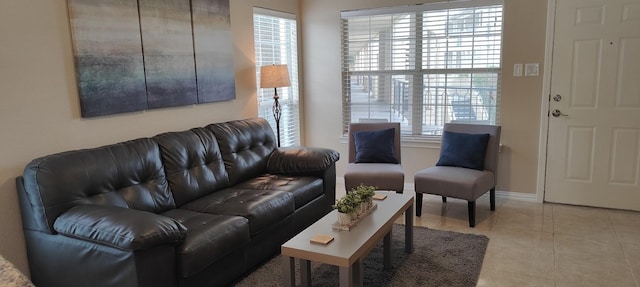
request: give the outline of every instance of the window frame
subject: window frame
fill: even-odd
[[[473,0],[471,1],[440,2],[417,5],[346,11],[341,11],[342,31],[342,63],[341,70],[342,74],[343,128],[343,134],[347,133],[349,123],[353,121],[352,114],[354,107],[351,88],[355,77],[369,77],[362,82],[371,82],[371,77],[386,78],[397,76],[411,77],[413,84],[408,87],[416,96],[407,100],[397,101],[388,104],[390,110],[401,108],[403,110],[409,106],[413,114],[424,113],[426,101],[437,96],[428,97],[424,91],[425,85],[425,78],[431,75],[468,75],[468,97],[476,97],[475,103],[469,104],[468,113],[474,109],[483,109],[484,113],[479,117],[476,112],[474,122],[481,116],[484,122],[479,123],[499,124],[499,116],[502,69],[502,43],[504,28],[504,0]],[[423,64],[425,55],[422,51],[425,45],[423,41],[424,26],[422,24],[422,13],[446,9],[474,8],[499,5],[499,21],[495,20],[499,25],[497,56],[497,64],[490,68],[475,68],[461,67],[462,58],[455,62],[457,66],[438,69],[424,69]],[[411,47],[415,51],[412,56],[407,56],[408,61],[413,61],[414,69],[376,69],[355,71],[352,68],[358,65],[349,53],[350,39],[348,21],[357,17],[396,16],[404,13],[414,13],[416,23],[411,23],[412,34],[415,38]],[[425,133],[424,128],[425,124],[424,115],[420,121],[414,118],[406,119],[410,124],[405,125],[402,134],[403,141],[421,143],[436,143],[440,141],[443,124],[450,121],[444,116],[437,129],[430,135]],[[443,29],[448,33],[457,28],[461,34],[469,29],[469,13],[459,19],[459,25],[453,27],[448,25]],[[447,50],[445,58],[454,55],[473,58],[475,47],[465,50]],[[477,98],[487,98],[477,94],[483,89],[490,93],[489,98],[494,101],[493,105],[482,103],[478,104]],[[477,79],[489,82],[490,89],[475,83]],[[441,107],[446,109],[466,106],[445,103]],[[485,24],[484,19],[480,17],[476,22],[477,28]],[[393,91],[385,95],[389,98],[396,96]],[[365,106],[369,109],[376,106],[366,102]],[[454,87],[446,85],[442,87],[448,91]],[[394,45],[394,40],[390,40],[386,45]],[[397,90],[394,83],[389,90]],[[396,22],[389,26],[392,31]],[[369,36],[367,40],[371,43],[373,38]],[[472,36],[476,36],[477,32],[473,31]],[[393,120],[393,116],[389,116],[388,120]],[[371,84],[369,90],[376,86]],[[368,63],[370,67],[376,65]],[[401,86],[402,90],[408,89]],[[419,20],[421,25],[416,24]],[[458,41],[464,40],[459,37]],[[420,124],[417,128],[415,123]],[[487,58],[494,56],[490,54]]]
[[[301,105],[299,91],[298,62],[298,30],[297,16],[293,14],[259,7],[253,7],[253,25],[256,73],[258,116],[268,120],[275,134],[277,131],[274,116],[272,112],[274,90],[260,88],[260,67],[264,65],[279,64],[287,64],[291,86],[277,88],[281,110],[280,129],[281,147],[301,145],[301,130],[300,109]],[[274,31],[269,35],[258,35],[256,17],[269,17],[273,20],[285,21],[293,25],[292,32],[290,27],[280,27],[280,31]],[[263,49],[261,45],[273,45]],[[261,36],[270,39],[264,41]]]

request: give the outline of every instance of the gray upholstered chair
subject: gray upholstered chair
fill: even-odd
[[[349,126],[348,138],[349,161],[347,164],[344,175],[345,184],[345,188],[347,192],[361,184],[369,186],[374,186],[378,190],[391,190],[402,194],[404,186],[404,171],[401,165],[400,134],[400,123],[378,122],[380,123],[351,123]],[[398,163],[378,162],[359,162],[358,155],[356,151],[356,139],[354,135],[356,133],[388,130],[393,128],[393,154]],[[386,147],[381,141],[374,142],[377,147]]]
[[[444,134],[443,143],[440,154],[440,159],[437,165],[417,172],[414,177],[416,197],[416,216],[421,216],[423,193],[443,196],[441,201],[446,202],[446,198],[450,197],[467,200],[468,206],[469,227],[475,227],[475,203],[477,199],[488,191],[490,192],[490,210],[495,211],[495,188],[497,180],[498,156],[498,151],[501,133],[501,126],[450,123],[445,125],[443,131],[461,134],[489,134],[484,157],[484,164],[480,163],[480,167],[467,168],[456,166],[449,166],[445,161],[444,166],[440,165],[443,160],[443,153],[449,153],[456,157],[461,156],[455,151],[456,145],[445,144]],[[469,142],[460,144],[469,146]]]

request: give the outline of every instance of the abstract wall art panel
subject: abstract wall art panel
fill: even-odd
[[[194,41],[196,65],[198,80],[198,102],[201,103],[223,101],[235,99],[235,85],[233,59],[232,43],[230,25],[230,18],[229,1],[207,0],[192,0],[192,6]]]
[[[82,117],[92,117],[157,108],[223,101],[235,99],[235,85],[230,21],[229,0],[68,0],[70,20]]]
[[[69,5],[71,30],[74,41],[74,55],[82,117],[89,117],[144,110],[148,108],[145,85],[145,78],[142,54],[140,33],[136,0],[70,0]]]
[[[189,0],[139,0],[140,17],[144,54],[147,92],[149,108],[159,108],[163,107],[188,105],[197,103],[197,93],[190,6]]]

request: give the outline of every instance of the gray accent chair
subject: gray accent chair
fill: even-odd
[[[473,134],[490,134],[485,155],[484,169],[483,171],[466,168],[447,166],[435,166],[424,169],[416,173],[414,177],[415,190],[416,194],[416,216],[421,216],[423,199],[423,194],[432,194],[442,196],[442,201],[446,203],[447,197],[462,199],[467,200],[468,204],[469,227],[475,227],[475,203],[477,199],[488,191],[490,192],[490,207],[491,211],[495,211],[495,187],[497,182],[498,158],[499,147],[501,132],[501,126],[468,124],[449,123],[444,126],[444,131]]]
[[[389,190],[398,193],[402,193],[404,188],[404,171],[401,165],[400,125],[398,122],[380,122],[376,123],[352,123],[349,125],[348,138],[349,161],[347,164],[344,175],[345,184],[345,188],[347,192],[361,184],[369,186],[375,186],[377,190]],[[399,164],[387,163],[355,163],[356,155],[356,151],[354,137],[354,132],[363,131],[372,131],[388,129],[395,128],[394,141],[394,152]]]

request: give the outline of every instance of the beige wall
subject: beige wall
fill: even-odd
[[[257,1],[231,0],[231,17],[237,97],[234,101],[154,110],[87,119],[80,118],[79,102],[76,87],[66,0],[29,1],[19,0],[2,0],[0,6],[0,253],[26,273],[28,269],[20,216],[14,180],[30,160],[40,156],[72,149],[94,147],[139,137],[152,136],[160,132],[181,130],[210,123],[257,116],[252,20],[253,4],[295,13],[299,8],[296,0],[268,0]]]
[[[500,106],[500,123],[503,127],[502,140],[504,147],[500,156],[500,164],[498,190],[534,194],[536,190],[536,179],[538,152],[539,122],[542,93],[542,77],[512,77],[512,68],[514,63],[540,63],[540,76],[543,71],[546,23],[546,1],[516,0],[505,0],[504,25],[502,95]],[[330,147],[339,151],[344,156],[338,163],[338,176],[342,176],[346,162],[347,146],[340,140],[342,135],[341,124],[340,11],[422,3],[426,1],[396,0],[322,0],[301,0],[304,65],[304,82],[306,143],[310,145]],[[413,174],[423,168],[433,165],[437,160],[439,152],[438,147],[409,147],[410,144],[404,144],[402,161],[406,174],[405,182],[413,182]]]

